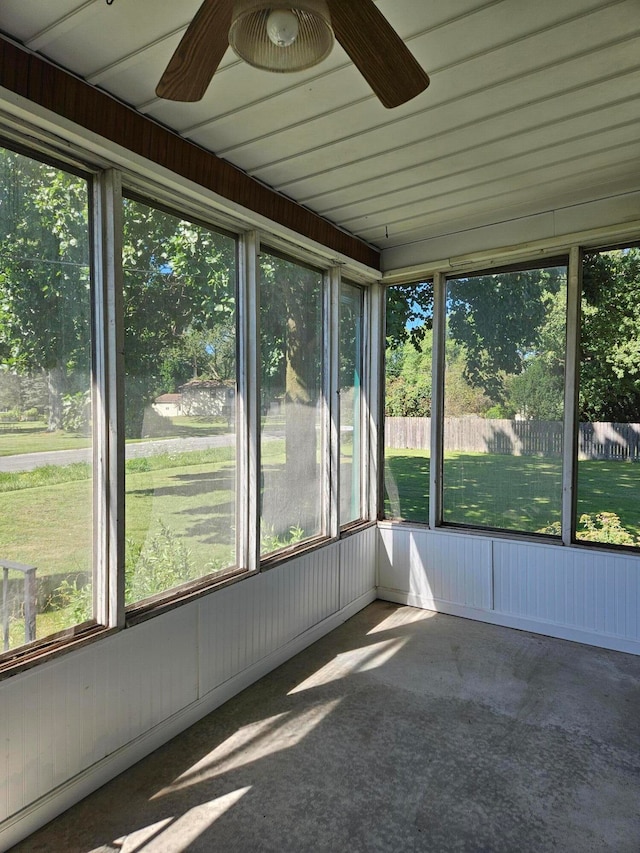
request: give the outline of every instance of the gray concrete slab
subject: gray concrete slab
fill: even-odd
[[[20,845],[15,851],[155,853],[162,851],[273,851],[279,853],[314,851],[512,853],[605,853],[640,852],[640,658],[447,616],[378,602],[246,691]]]

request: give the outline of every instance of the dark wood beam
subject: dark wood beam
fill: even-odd
[[[380,270],[380,254],[362,241],[342,231],[330,222],[248,176],[239,169],[155,122],[93,86],[0,36],[0,86],[5,88],[69,120],[214,192],[223,197],[369,267]]]

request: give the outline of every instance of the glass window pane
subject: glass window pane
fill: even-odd
[[[340,388],[340,524],[344,525],[362,518],[361,473],[361,451],[362,357],[363,290],[342,282],[340,302],[339,378]]]
[[[473,276],[450,280],[447,286],[447,338],[446,342],[443,507],[444,522],[535,533],[560,534],[562,487],[562,459],[566,302],[566,266]]]
[[[93,617],[92,588],[92,480],[91,325],[90,243],[88,221],[89,193],[87,180],[0,147],[0,519],[0,559],[2,623],[1,652],[67,629]]]
[[[236,564],[236,449],[235,416],[236,368],[235,324],[236,240],[132,199],[124,199],[124,263],[126,490],[126,600],[128,605],[209,575],[221,576]]]
[[[262,422],[261,435],[261,553],[266,554],[324,533],[322,460],[325,444],[323,430],[323,277],[320,272],[263,252],[260,261],[260,293]]]
[[[640,546],[640,465],[634,463],[640,462],[640,299],[640,248],[632,247],[608,251],[588,253],[584,256],[581,323],[580,410],[576,535],[577,539],[626,546]]]
[[[388,287],[386,299],[385,424],[385,517],[427,523],[429,519],[429,476],[432,378],[431,373],[432,344],[433,288],[431,281],[419,284]]]

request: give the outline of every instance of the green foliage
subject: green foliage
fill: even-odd
[[[128,605],[175,588],[191,580],[221,571],[231,561],[222,559],[212,560],[202,567],[196,564],[191,549],[185,544],[185,540],[159,519],[158,530],[144,545],[129,538],[126,540],[125,557],[125,600]]]
[[[640,417],[640,299],[640,248],[632,248],[605,252],[586,253],[583,268],[583,285],[580,396],[580,417],[585,421],[636,422]]]
[[[123,243],[125,335],[125,431],[128,438],[141,436],[145,409],[160,393],[174,391],[194,375],[210,375],[222,379],[235,379],[235,240],[132,199],[124,199],[124,239]]]
[[[431,417],[431,381],[432,331],[423,327],[414,340],[408,337],[403,340],[388,341],[386,356],[386,382],[385,415],[397,417]]]
[[[77,433],[89,434],[91,419],[91,391],[86,391],[73,394],[63,395],[63,404],[62,427],[65,431]]]
[[[88,480],[91,476],[91,466],[87,463],[73,463],[68,465],[49,465],[41,466],[29,471],[15,472],[0,472],[0,493],[25,490],[25,489],[42,487],[83,480]]]
[[[49,430],[60,429],[62,416],[62,394],[73,390],[75,372],[88,372],[91,357],[90,252],[88,204],[88,181],[28,157],[0,147],[0,341],[0,358],[13,376],[44,375],[47,381]],[[20,384],[12,390],[22,393]],[[25,399],[20,405],[31,406]]]
[[[508,401],[514,414],[518,413],[528,419],[539,420],[562,420],[564,411],[564,377],[562,368],[553,371],[542,355],[527,362],[521,374],[512,377],[507,385],[508,391]]]
[[[127,604],[135,603],[175,588],[195,578],[221,570],[225,566],[222,560],[212,561],[201,570],[196,565],[191,551],[182,539],[164,523],[159,522],[159,531],[143,545],[130,539],[126,539],[125,562],[125,600]],[[92,617],[92,597],[91,586],[80,576],[71,581],[66,577],[58,586],[48,605],[48,609],[65,610],[65,624],[72,625],[79,624]]]
[[[72,581],[66,578],[59,585],[47,605],[47,610],[65,610],[65,625],[79,625],[92,617],[93,606],[91,585],[83,578],[77,577]]]
[[[623,526],[619,517],[615,512],[609,511],[595,513],[584,513],[580,515],[579,522],[580,527],[576,531],[576,536],[578,540],[595,542],[603,544],[609,544],[640,547],[640,536],[636,536]],[[557,521],[539,530],[538,532],[557,536],[561,535],[561,522]]]
[[[299,526],[292,526],[289,530],[289,536],[284,536],[276,534],[273,527],[263,523],[261,528],[260,549],[260,554],[268,554],[289,547],[302,541],[305,537],[305,531]]]
[[[640,546],[640,537],[634,537],[627,529],[622,526],[619,516],[613,512],[601,512],[594,515],[585,513],[581,515],[579,520],[582,530],[577,530],[577,539],[602,543],[630,546]]]
[[[125,568],[125,599],[128,604],[139,601],[177,586],[190,580],[194,575],[194,567],[191,551],[179,537],[163,523],[159,521],[159,532],[144,545],[127,538],[126,545]]]
[[[415,349],[419,350],[427,332],[432,329],[433,309],[433,282],[422,282],[417,284],[399,285],[389,287],[386,292],[386,323],[387,349],[396,350],[409,340]]]
[[[566,275],[564,267],[530,270],[474,276],[450,281],[447,294],[448,335],[464,347],[466,362],[463,377],[474,387],[483,389],[486,396],[495,403],[504,403],[507,395],[506,378],[509,374],[520,375],[530,359],[540,356],[546,349],[543,330],[553,304],[558,294],[563,294]]]

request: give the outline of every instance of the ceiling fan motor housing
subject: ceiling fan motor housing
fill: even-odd
[[[295,0],[295,5],[267,0],[235,0],[228,42],[238,56],[254,67],[281,73],[301,71],[313,66],[325,59],[332,50],[334,39],[330,16],[326,0]],[[274,43],[268,32],[269,16],[276,10],[290,11],[296,16],[298,23],[298,33],[294,40],[285,47]]]

